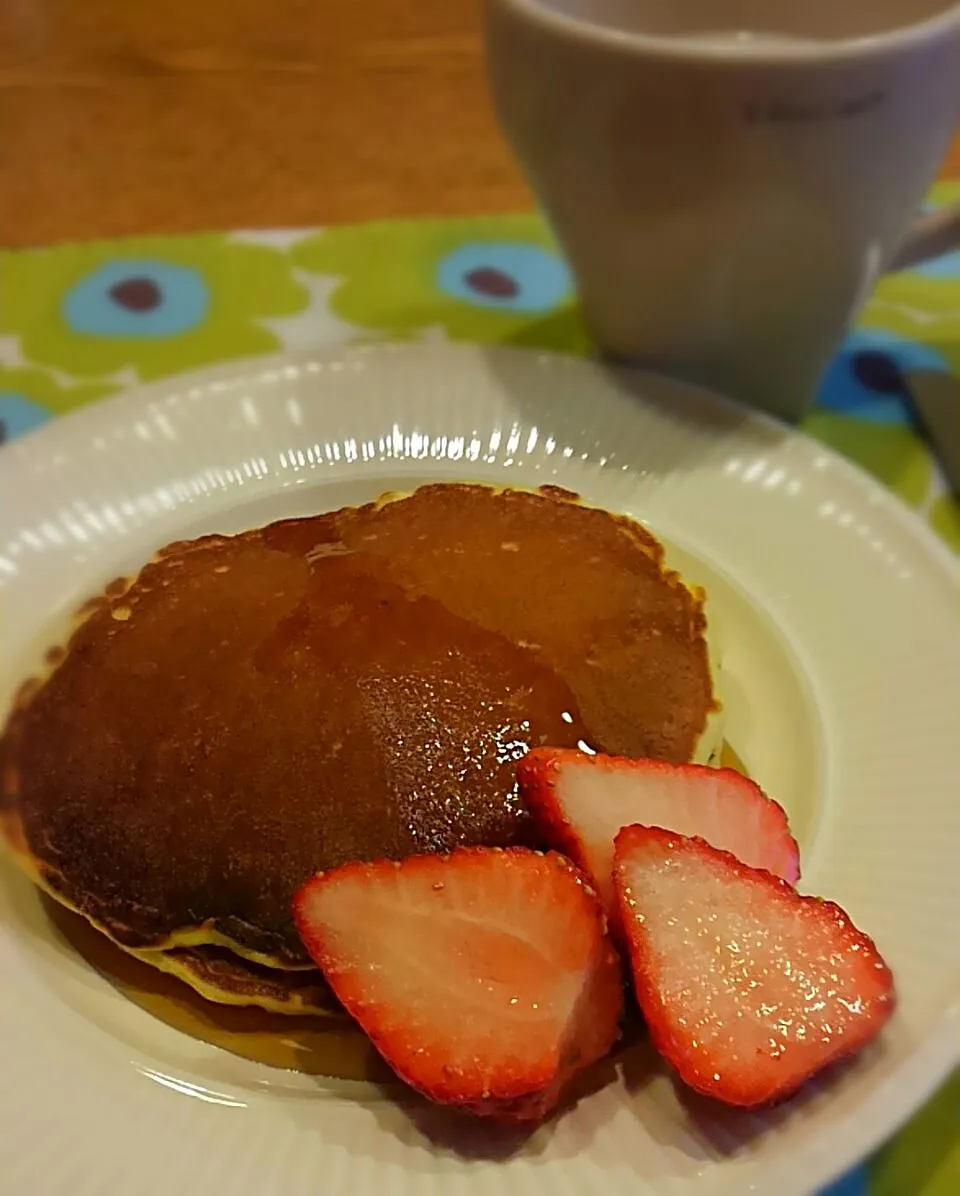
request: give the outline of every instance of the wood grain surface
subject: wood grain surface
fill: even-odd
[[[531,199],[495,125],[485,88],[479,34],[481,0],[0,0],[0,243],[12,246],[125,234],[330,223],[411,215],[483,213],[527,208]],[[955,145],[946,169],[960,173],[960,144]]]

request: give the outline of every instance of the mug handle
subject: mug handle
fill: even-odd
[[[888,272],[901,270],[921,263],[926,260],[960,248],[960,203],[955,203],[919,217],[909,226],[886,268]]]

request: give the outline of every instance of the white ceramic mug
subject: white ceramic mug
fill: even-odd
[[[501,121],[577,277],[585,318],[602,350],[715,388],[789,419],[806,410],[829,358],[879,272],[943,250],[960,239],[959,213],[951,208],[910,225],[948,147],[960,106],[960,8],[926,0],[487,0],[486,33],[490,85]]]

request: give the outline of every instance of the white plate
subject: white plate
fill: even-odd
[[[494,1131],[354,1085],[330,1084],[242,1060],[161,1024],[123,998],[50,931],[31,888],[4,865],[0,878],[0,1191],[39,1196],[231,1192],[232,1196],[492,1194],[806,1196],[890,1133],[957,1060],[960,1023],[960,875],[958,574],[946,552],[893,498],[843,461],[800,435],[661,379],[611,375],[582,360],[477,348],[405,347],[290,356],[168,381],[86,409],[8,447],[0,458],[1,699],[81,599],[170,539],[210,530],[238,530],[279,516],[324,510],[434,478],[564,485],[594,503],[639,517],[667,541],[686,574],[707,583],[723,639],[730,739],[761,783],[787,806],[802,842],[805,888],[838,899],[877,940],[897,975],[901,1009],[876,1048],[776,1112],[749,1118],[685,1100],[648,1056],[511,1153]]]

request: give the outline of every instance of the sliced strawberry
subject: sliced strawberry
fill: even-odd
[[[730,851],[745,864],[767,870],[793,884],[799,877],[799,847],[790,833],[785,811],[753,782],[734,770],[587,754],[572,749],[536,748],[519,762],[517,772],[522,796],[550,845],[563,852],[589,875],[615,927],[618,917],[612,877],[614,840],[621,827],[636,824],[661,827],[679,834],[701,837],[717,848]]]
[[[895,1006],[892,975],[873,944],[836,904],[801,895],[768,872],[750,868],[699,839],[685,838],[657,828],[634,826],[622,829],[616,839],[615,881],[630,955],[637,997],[655,1046],[688,1085],[702,1093],[733,1105],[752,1107],[785,1098],[826,1065],[858,1051],[876,1036]]]
[[[400,1077],[430,1099],[503,1120],[537,1120],[551,1110],[571,1075],[607,1054],[617,1037],[623,997],[619,958],[606,934],[602,907],[580,873],[561,856],[522,849],[468,848],[447,856],[423,855],[402,862],[351,863],[313,878],[297,894],[292,912],[305,945],[340,1001]]]

